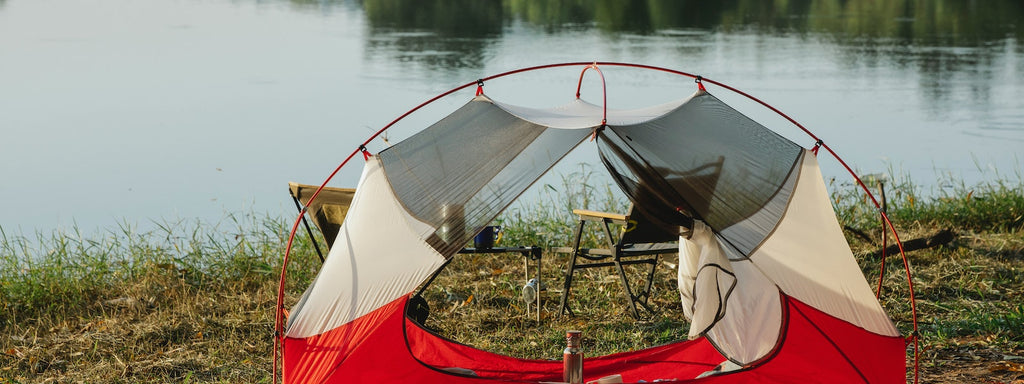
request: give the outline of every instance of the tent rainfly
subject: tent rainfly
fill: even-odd
[[[816,146],[808,150],[750,119],[708,92],[703,83],[715,84],[757,101],[803,128],[774,108],[726,85],[681,72],[656,67],[618,63],[564,63],[507,72],[485,80],[529,70],[563,66],[581,66],[580,82],[589,68],[600,74],[599,66],[625,66],[659,70],[697,78],[698,90],[688,98],[643,109],[617,110],[576,99],[558,108],[539,109],[503,104],[482,93],[483,80],[458,87],[415,108],[411,112],[457,90],[478,84],[477,95],[462,107],[422,131],[372,156],[362,145],[339,168],[361,150],[366,160],[352,204],[322,269],[285,319],[282,308],[283,286],[279,292],[275,345],[275,381],[278,359],[282,364],[281,376],[286,383],[530,383],[562,381],[561,361],[520,359],[496,354],[441,338],[410,320],[406,310],[414,291],[476,234],[570,151],[593,137],[603,164],[635,206],[668,230],[687,229],[680,238],[679,289],[691,339],[645,349],[585,359],[585,381],[619,373],[625,382],[762,383],[898,383],[907,381],[905,340],[884,311],[857,264],[838,223],[818,165],[818,148],[832,150],[808,131]]]

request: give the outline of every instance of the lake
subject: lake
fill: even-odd
[[[972,182],[1021,177],[1024,135],[1024,6],[1018,1],[731,1],[720,3],[695,1],[389,0],[340,1],[208,0],[0,0],[0,227],[8,236],[79,228],[85,233],[178,220],[223,221],[230,214],[295,215],[285,187],[288,180],[319,184],[361,141],[402,113],[437,94],[479,78],[522,67],[562,62],[591,61],[634,62],[699,74],[757,96],[806,125],[862,173],[894,172],[907,175],[939,194],[951,179]],[[486,84],[484,89],[497,100],[537,107],[563,104],[573,99],[580,68],[535,72]],[[692,80],[642,71],[606,68],[610,107],[637,107],[686,97],[696,90]],[[444,99],[396,126],[388,140],[400,140],[471,99],[472,88]],[[806,147],[814,143],[767,111],[711,85],[709,91]],[[354,186],[361,168],[355,163],[341,172],[332,185]],[[823,161],[825,176],[848,180],[834,162]],[[585,78],[584,98],[598,96],[596,77]],[[598,162],[585,148],[566,163]],[[377,139],[369,149],[379,151],[385,144]]]

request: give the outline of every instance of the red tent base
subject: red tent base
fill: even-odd
[[[775,351],[759,362],[739,371],[698,379],[694,378],[725,360],[705,338],[674,343],[637,351],[590,358],[584,361],[585,381],[613,374],[620,374],[627,383],[660,381],[706,383],[906,383],[905,358],[905,343],[902,338],[877,335],[835,318],[784,295],[785,311],[784,331]],[[532,383],[562,380],[562,360],[531,360],[514,358],[480,350],[442,338],[422,328],[403,316],[408,297],[403,297],[356,321],[314,337],[302,339],[286,338],[284,342],[284,379],[290,383],[386,383],[399,382],[422,383],[474,383],[489,382]],[[446,367],[472,371],[474,375],[450,373]],[[558,346],[552,346],[552,358],[560,358]]]

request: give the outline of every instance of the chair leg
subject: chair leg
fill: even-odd
[[[539,325],[541,318],[541,312],[542,300],[541,287],[543,286],[542,271],[542,249],[536,246],[532,246],[521,252],[524,257],[524,268],[526,281],[530,280],[529,274],[530,266],[530,261],[533,260],[536,262],[535,269],[535,277],[537,284],[536,298],[534,303],[536,308],[536,319]],[[527,308],[529,311],[529,305],[532,303],[527,303]]]
[[[576,253],[575,250],[570,256],[570,257],[563,285],[563,289],[560,300],[559,311],[559,316],[567,313],[571,316],[575,316],[574,315],[567,301],[571,290],[573,274],[575,269]]]
[[[653,285],[653,280],[657,265],[659,255],[654,255],[654,257],[651,261],[651,265],[649,270],[647,274],[645,287],[643,291],[637,294],[637,300],[643,299],[639,302],[648,312],[653,312],[653,310],[648,304]]]
[[[543,285],[542,272],[542,254],[539,248],[534,247],[534,254],[537,262],[536,269],[537,288],[536,305],[536,318],[539,325],[541,318],[542,294],[541,294]]]
[[[636,298],[633,294],[622,264],[621,264],[619,256],[616,254],[613,259],[616,268],[619,274],[631,312],[634,318],[639,319],[640,317],[636,305]]]
[[[630,262],[627,264],[650,264],[650,268],[647,272],[646,281],[641,289],[634,294],[632,288],[624,271],[624,268],[619,258],[615,258],[615,266],[618,271],[623,284],[626,297],[629,302],[631,313],[635,318],[640,319],[637,303],[650,313],[656,312],[648,303],[653,286],[653,280],[657,265],[658,255],[654,255],[652,259],[639,260],[635,262]]]
[[[570,256],[563,285],[563,289],[559,305],[558,316],[560,316],[568,312],[570,316],[575,316],[568,304],[568,298],[571,290],[573,273],[576,268],[576,262],[582,235],[582,231],[585,224],[585,220],[581,220],[574,233],[574,237],[573,250]]]
[[[323,264],[325,260],[324,256],[317,243],[317,241],[313,234],[306,218],[306,212],[303,212],[303,208],[297,198],[293,196],[293,200],[297,209],[301,215],[301,219],[306,231],[313,246],[321,261],[321,264]]]

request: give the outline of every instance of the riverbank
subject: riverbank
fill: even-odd
[[[270,382],[273,316],[279,268],[290,220],[249,214],[230,218],[231,226],[212,227],[184,222],[160,225],[158,230],[138,234],[129,227],[88,239],[76,233],[54,233],[39,239],[42,250],[29,248],[26,240],[4,234],[0,240],[0,382]],[[954,236],[950,242],[908,253],[914,274],[920,330],[922,383],[991,382],[1012,384],[1024,379],[1024,228],[1024,183],[1004,181],[958,187],[937,197],[923,199],[909,180],[888,185],[888,211],[904,240],[924,238],[947,228]],[[520,258],[476,256],[457,259],[426,292],[428,299],[446,304],[433,307],[429,326],[459,341],[501,353],[531,358],[558,358],[565,328],[583,328],[592,342],[587,348],[590,356],[660,344],[685,337],[687,324],[681,316],[675,284],[674,260],[664,260],[658,268],[652,302],[658,313],[640,322],[625,313],[616,281],[598,271],[581,278],[573,293],[584,309],[576,318],[554,318],[558,296],[553,289],[543,293],[544,307],[539,325],[526,311],[517,293],[523,274]],[[624,205],[604,188],[592,188],[583,183],[583,189],[564,188],[535,206],[514,208],[502,217],[506,244],[564,245],[571,231],[566,206],[619,211]],[[873,285],[878,282],[878,217],[851,188],[833,185],[836,208],[868,281]],[[897,258],[891,258],[883,280],[883,304],[904,334],[912,332],[905,276]],[[320,263],[307,238],[300,234],[290,266],[286,300],[292,304],[314,276]],[[544,274],[554,286],[564,261],[546,255]]]

